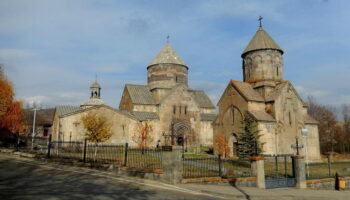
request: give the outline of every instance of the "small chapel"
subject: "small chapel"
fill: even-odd
[[[270,36],[263,28],[260,23],[259,28],[241,55],[242,61],[243,81],[234,80],[230,80],[220,99],[217,104],[219,111],[218,115],[213,123],[214,129],[214,138],[223,137],[227,139],[229,150],[229,157],[237,157],[237,148],[239,144],[238,135],[241,131],[242,126],[241,122],[246,112],[256,121],[258,131],[261,136],[259,142],[264,143],[263,148],[263,154],[267,155],[296,154],[296,140],[298,140],[303,148],[299,150],[301,155],[307,155],[309,160],[320,160],[320,155],[318,125],[317,121],[307,114],[308,105],[304,102],[295,89],[290,81],[284,80],[283,63],[283,57],[284,51]],[[307,130],[308,134],[307,137],[302,134],[302,130]],[[218,153],[217,147],[214,147],[214,151]]]

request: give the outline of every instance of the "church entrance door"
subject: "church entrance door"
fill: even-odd
[[[178,122],[174,124],[173,125],[173,134],[176,141],[173,142],[173,146],[175,144],[179,146],[183,146],[185,151],[187,151],[187,148],[191,138],[191,130],[190,126],[186,123],[182,122]]]

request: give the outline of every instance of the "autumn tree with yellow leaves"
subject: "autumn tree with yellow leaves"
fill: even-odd
[[[89,141],[95,144],[95,153],[94,160],[96,159],[97,149],[97,147],[98,143],[103,142],[107,140],[111,137],[112,134],[111,129],[111,125],[106,117],[96,112],[91,112],[81,118],[85,129],[85,138]]]
[[[224,158],[228,157],[229,155],[230,150],[228,144],[229,141],[228,140],[227,136],[225,136],[225,135],[221,133],[222,134],[218,134],[215,138],[214,144],[216,147],[217,152]]]

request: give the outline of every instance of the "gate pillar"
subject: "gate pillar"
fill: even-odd
[[[163,149],[162,154],[162,165],[164,173],[162,177],[163,181],[164,181],[171,184],[181,183],[182,179],[183,171],[183,162],[182,158],[183,154],[183,147],[179,146],[170,146],[172,147],[168,150]]]
[[[257,178],[257,187],[260,188],[265,188],[265,179],[264,162],[264,157],[250,157],[251,163],[251,170],[252,176],[256,176]]]
[[[296,188],[303,189],[307,188],[305,172],[305,162],[303,157],[299,155],[297,155],[293,157],[293,170],[296,181]]]

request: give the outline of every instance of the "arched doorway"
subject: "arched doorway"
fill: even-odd
[[[238,147],[238,139],[237,134],[233,133],[231,135],[231,141],[232,149],[231,147],[232,157],[237,157],[238,155],[238,151],[237,153]]]
[[[187,151],[188,146],[191,139],[191,128],[189,124],[182,122],[178,122],[174,124],[172,129],[173,131],[173,138],[172,145],[174,145],[183,146],[185,151]]]

